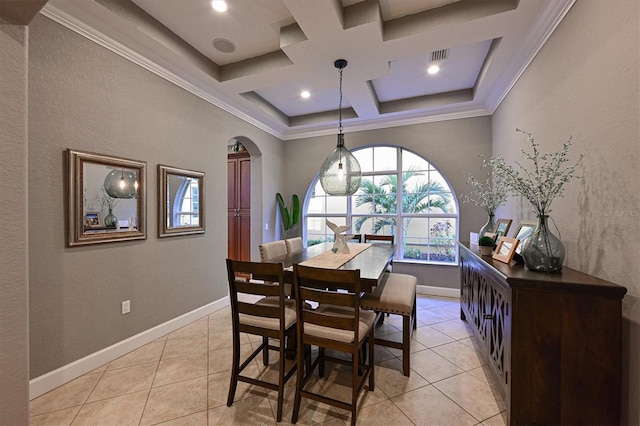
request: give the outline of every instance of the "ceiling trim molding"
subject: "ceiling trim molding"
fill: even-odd
[[[576,0],[565,0],[561,2],[554,3],[555,7],[547,10],[545,15],[541,17],[538,24],[533,27],[542,31],[535,31],[529,35],[520,48],[520,52],[529,52],[527,58],[521,62],[521,66],[513,74],[513,78],[498,95],[495,100],[487,99],[486,104],[492,115],[495,112],[502,102],[510,92],[520,78],[546,43],[557,27],[563,20],[566,15],[576,2]],[[490,94],[487,98],[491,98]]]
[[[421,124],[459,119],[473,118],[483,116],[491,115],[492,112],[483,107],[475,107],[468,110],[438,114],[434,114],[427,116],[420,116],[408,117],[398,120],[396,117],[385,120],[378,119],[367,122],[359,122],[353,125],[345,125],[344,130],[345,134],[371,130],[377,130],[383,128],[400,127],[404,126]],[[287,132],[283,135],[282,140],[302,139],[321,136],[334,135],[337,133],[337,119],[336,126],[329,129],[328,128],[313,131],[295,130]]]
[[[213,95],[199,88],[190,82],[136,52],[75,18],[70,16],[54,6],[47,4],[40,13],[72,31],[92,41],[114,53],[189,92],[199,97],[207,102],[276,137],[282,139],[282,133],[268,126],[237,109],[223,102]]]

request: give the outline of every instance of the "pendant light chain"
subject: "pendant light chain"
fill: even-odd
[[[343,94],[342,90],[343,72],[343,68],[340,68],[339,71],[339,133],[343,133],[342,120],[342,108]]]

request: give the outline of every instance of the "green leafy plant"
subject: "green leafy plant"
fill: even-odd
[[[410,248],[405,248],[404,252],[404,256],[405,258],[414,259],[419,259],[421,254],[420,250],[418,248],[408,247]]]
[[[495,243],[492,237],[482,236],[478,241],[478,245],[481,246],[489,247],[493,247]]]
[[[286,206],[282,196],[280,193],[276,193],[276,198],[280,213],[281,222],[286,238],[290,232],[295,226],[298,222],[300,217],[300,202],[299,197],[294,193],[291,200],[291,206],[290,211]]]

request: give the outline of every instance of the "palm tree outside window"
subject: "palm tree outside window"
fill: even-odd
[[[354,195],[346,197],[333,197],[324,193],[317,177],[311,185],[305,199],[303,234],[308,245],[333,240],[333,234],[325,225],[326,218],[339,225],[352,224],[350,232],[365,234],[393,234],[400,249],[396,255],[397,259],[417,260],[432,263],[457,264],[457,248],[458,212],[455,196],[444,176],[424,158],[402,148],[389,146],[375,146],[352,151],[362,166],[363,176],[359,189]]]

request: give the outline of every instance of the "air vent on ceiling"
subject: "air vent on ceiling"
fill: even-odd
[[[431,61],[443,61],[447,59],[449,54],[449,49],[447,48],[448,49],[443,49],[431,52]]]

